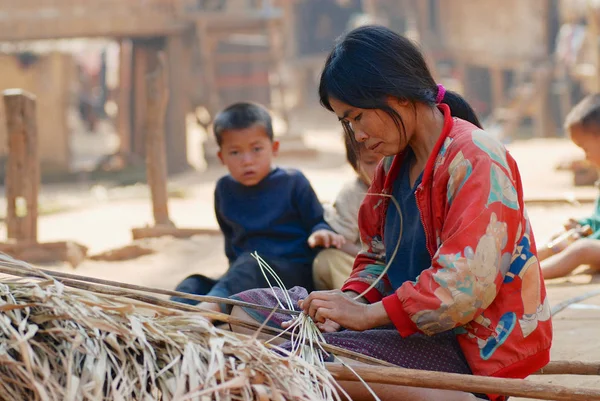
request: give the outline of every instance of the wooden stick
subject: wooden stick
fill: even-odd
[[[553,316],[565,309],[571,305],[593,297],[600,295],[600,289],[597,289],[572,298],[566,300],[554,306],[551,311],[551,315]]]
[[[600,389],[578,388],[542,383],[535,383],[522,379],[509,379],[439,372],[435,372],[410,369],[373,366],[354,365],[352,367],[359,376],[368,383],[374,383],[451,390],[487,394],[496,394],[519,397],[561,401],[600,401]],[[347,368],[340,364],[327,364],[327,368],[337,381],[358,381],[357,376]]]
[[[568,361],[557,360],[559,361],[552,361],[545,367],[534,374],[555,375],[561,374],[580,375],[600,375],[600,362]]]

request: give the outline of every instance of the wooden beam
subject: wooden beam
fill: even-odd
[[[0,251],[9,255],[16,259],[22,260],[31,263],[48,263],[62,261],[68,262],[72,267],[76,267],[85,259],[87,252],[87,247],[70,241],[66,241],[45,243],[29,242],[0,243]]]
[[[166,52],[168,67],[168,79],[169,97],[165,129],[167,134],[166,155],[168,172],[173,173],[178,173],[189,169],[189,165],[187,155],[187,133],[186,114],[191,109],[190,102],[190,97],[186,85],[190,82],[191,54],[190,46],[184,43],[186,38],[182,35],[173,35],[166,38]]]
[[[168,68],[163,54],[155,50],[148,53],[148,66],[151,72],[146,76],[146,84],[147,88],[146,97],[145,139],[146,151],[146,172],[148,184],[151,192],[151,196],[154,220],[156,225],[167,225],[172,224],[169,218],[168,207],[167,174],[167,169],[165,143],[165,115],[169,98],[168,87]]]
[[[358,365],[352,365],[354,372],[340,364],[327,364],[328,369],[336,381],[359,381],[357,374],[367,383],[385,384],[458,391],[488,394],[497,394],[509,396],[561,401],[600,401],[600,389],[564,386],[533,382],[522,379],[510,379],[419,370],[389,367]]]
[[[6,220],[8,237],[17,241],[37,242],[38,195],[40,178],[36,116],[36,105],[35,96],[21,90],[5,90],[3,94],[6,116],[8,143],[8,158],[6,172],[6,179],[7,215]]]
[[[221,231],[217,229],[205,228],[178,228],[171,225],[158,225],[154,226],[151,226],[132,229],[132,236],[134,240],[146,238],[152,238],[166,236],[172,236],[176,238],[188,238],[197,235],[222,235]]]

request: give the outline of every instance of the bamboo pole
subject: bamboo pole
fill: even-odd
[[[558,360],[556,361],[552,361],[545,367],[536,372],[537,374],[552,375],[566,374],[575,375],[600,375],[600,362],[568,361]]]
[[[519,397],[559,401],[600,401],[600,389],[578,388],[542,383],[535,383],[521,379],[510,379],[427,371],[394,367],[381,367],[357,365],[352,366],[356,374],[349,369],[339,364],[327,364],[328,369],[336,381],[359,381],[357,375],[370,385],[374,383],[460,391],[487,394],[496,394]]]

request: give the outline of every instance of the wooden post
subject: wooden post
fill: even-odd
[[[594,6],[592,1],[588,0],[587,3],[587,22],[589,29],[589,34],[591,39],[592,47],[592,53],[593,63],[595,67],[596,71],[594,75],[593,86],[593,92],[600,92],[600,44],[598,43],[600,36],[600,28],[597,14],[598,12]]]
[[[131,103],[132,97],[131,92],[132,88],[133,64],[133,48],[132,41],[127,39],[122,39],[120,42],[119,67],[118,113],[117,122],[117,128],[120,140],[120,152],[126,154],[130,153],[132,149],[132,116]]]
[[[144,136],[144,125],[146,117],[146,80],[148,56],[148,49],[144,42],[137,40],[133,42],[133,74],[132,81],[133,87],[132,91],[133,97],[133,118],[132,139],[131,143],[132,148],[132,152],[140,156],[144,156],[145,150],[143,138]]]
[[[502,68],[497,67],[493,67],[489,69],[491,77],[492,101],[493,102],[492,109],[493,110],[500,108],[504,106],[504,72]]]
[[[146,122],[145,126],[146,164],[147,181],[150,188],[155,225],[172,225],[169,218],[168,207],[167,174],[165,139],[165,115],[169,97],[168,88],[168,70],[163,53],[156,51],[148,52],[148,65],[150,73],[146,77]]]
[[[7,124],[8,148],[8,157],[6,173],[7,218],[7,231],[8,237],[19,242],[37,242],[38,195],[40,179],[35,96],[21,90],[15,89],[4,91],[3,94]]]
[[[184,44],[185,38],[183,34],[178,34],[167,37],[166,44],[166,51],[168,67],[168,79],[169,97],[166,121],[166,131],[168,140],[166,144],[167,166],[169,172],[176,173],[184,171],[188,169],[189,165],[187,157],[187,138],[186,113],[190,109],[188,92],[185,85],[189,82],[189,74],[191,66],[191,55],[189,51],[185,51],[190,48]]]

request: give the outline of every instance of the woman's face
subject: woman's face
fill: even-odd
[[[384,111],[379,109],[366,109],[356,108],[334,98],[329,98],[330,104],[340,121],[351,128],[357,142],[363,143],[366,149],[384,156],[391,156],[399,153],[405,149],[412,134],[414,123],[414,114],[408,112],[408,106],[396,101],[392,101],[388,104],[401,116],[406,132],[400,132],[394,121],[390,115]]]

